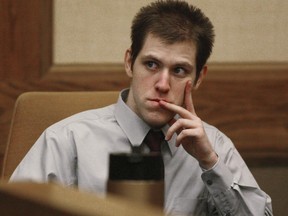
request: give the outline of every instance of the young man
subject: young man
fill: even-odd
[[[215,128],[201,121],[194,109],[192,93],[201,83],[207,72],[206,62],[211,53],[214,39],[213,26],[207,17],[198,9],[184,2],[167,0],[153,3],[141,9],[134,19],[131,34],[132,44],[125,54],[125,67],[127,74],[131,79],[130,89],[123,90],[117,103],[107,107],[80,113],[63,120],[48,128],[41,136],[12,175],[12,180],[29,180],[45,182],[52,180],[65,185],[77,185],[80,189],[94,191],[99,194],[105,194],[108,174],[108,154],[114,152],[131,152],[131,146],[141,146],[144,152],[149,150],[145,142],[145,137],[150,130],[161,130],[166,136],[161,148],[165,169],[165,209],[167,213],[185,215],[272,215],[271,198],[261,190],[244,162],[229,138]]]

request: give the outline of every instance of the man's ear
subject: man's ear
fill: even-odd
[[[199,77],[197,81],[193,86],[193,90],[197,90],[206,76],[208,69],[207,65],[204,65],[199,75]]]
[[[131,52],[131,48],[130,48],[126,50],[124,60],[126,75],[127,73],[128,77],[132,78],[133,74],[132,69],[132,65]]]

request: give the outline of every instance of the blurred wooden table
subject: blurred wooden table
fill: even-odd
[[[155,216],[164,215],[161,209],[159,209],[150,206],[137,204],[132,202],[115,197],[109,196],[105,198],[101,198],[93,194],[81,192],[72,188],[67,188],[54,184],[21,183],[12,183],[8,184],[4,182],[0,182],[0,208],[1,216],[19,216],[17,215],[42,216],[87,216],[132,216]]]

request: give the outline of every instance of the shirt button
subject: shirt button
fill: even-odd
[[[207,180],[207,184],[210,185],[212,185],[213,181],[212,183],[212,180]]]

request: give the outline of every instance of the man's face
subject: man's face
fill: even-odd
[[[127,50],[125,58],[125,69],[128,76],[132,78],[129,95],[128,94],[127,104],[136,114],[152,127],[162,127],[174,117],[175,113],[164,109],[160,106],[159,101],[163,100],[183,107],[184,94],[186,83],[190,81],[194,82],[196,71],[196,47],[193,42],[183,42],[172,44],[166,44],[159,38],[149,34],[146,39],[145,42],[134,63],[133,68],[131,68],[131,61],[130,50]]]

